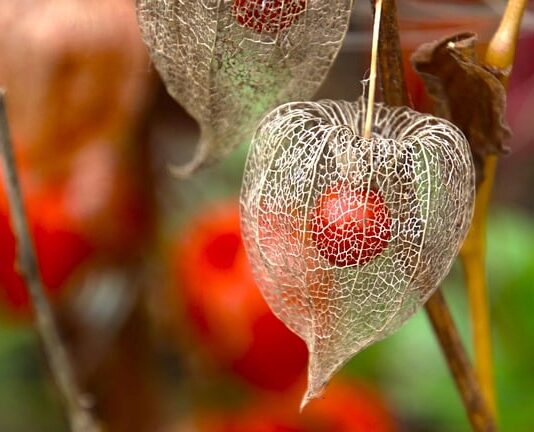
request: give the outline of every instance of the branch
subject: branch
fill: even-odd
[[[473,223],[460,255],[464,270],[468,290],[477,372],[484,393],[491,408],[496,411],[490,325],[487,288],[485,251],[486,247],[486,223],[489,204],[491,196],[497,163],[497,157],[493,155],[484,156],[482,161],[484,173],[483,180],[479,187],[477,193]],[[510,0],[508,4],[498,29],[490,42],[485,59],[486,65],[493,69],[504,86],[506,86],[512,67],[515,56],[517,41],[522,20],[526,5],[526,0]]]
[[[486,404],[472,366],[469,361],[458,332],[441,291],[438,289],[428,301],[425,306],[428,315],[459,391],[473,429],[478,432],[490,432],[496,430],[495,421]],[[405,84],[398,26],[397,21],[395,0],[384,0],[379,47],[382,85],[384,99],[388,105],[399,106],[408,105],[408,96]]]
[[[475,355],[475,363],[480,384],[489,405],[496,415],[497,410],[495,393],[489,307],[488,293],[486,275],[486,225],[487,213],[493,185],[497,158],[493,154],[482,159],[483,179],[478,188],[472,225],[460,253],[469,300],[470,317]]]
[[[527,4],[527,0],[509,0],[503,17],[500,23],[499,27],[491,41],[487,50],[485,60],[487,65],[499,70],[505,77],[501,80],[506,84],[507,79],[510,74],[515,56],[517,42],[524,13]]]
[[[86,398],[83,398],[74,377],[73,369],[70,365],[66,351],[61,342],[51,308],[45,295],[34,248],[24,210],[22,197],[11,141],[7,118],[5,102],[5,92],[0,87],[0,150],[2,154],[3,168],[12,223],[17,241],[17,263],[20,273],[25,281],[31,297],[35,315],[37,331],[40,335],[49,363],[54,380],[65,401],[71,426],[73,432],[98,432],[99,429],[86,406]]]
[[[455,325],[441,290],[438,289],[428,301],[425,306],[427,314],[447,361],[449,369],[454,378],[457,387],[461,396],[473,429],[478,432],[486,432],[497,431],[493,416],[488,407],[482,393],[473,368],[469,361]]]
[[[396,0],[383,0],[383,10],[381,20],[381,28],[379,40],[379,67],[384,100],[388,105],[395,106],[404,106],[409,104],[408,94],[406,88],[402,58],[397,17]],[[375,2],[371,0],[374,9]]]

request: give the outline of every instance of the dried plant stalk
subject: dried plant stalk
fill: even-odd
[[[444,354],[467,412],[468,417],[474,432],[493,432],[497,430],[495,419],[481,389],[467,355],[463,347],[451,315],[442,292],[438,289],[430,298],[425,305],[428,316]]]
[[[487,402],[495,415],[497,411],[497,404],[495,392],[494,373],[490,325],[489,304],[486,275],[485,253],[486,249],[486,221],[497,163],[497,157],[491,154],[487,154],[482,157],[483,179],[478,187],[473,225],[462,248],[460,256],[463,264],[469,296],[470,310],[476,362],[477,374]],[[491,41],[486,54],[485,63],[499,78],[501,83],[506,86],[514,61],[518,36],[527,0],[510,0],[498,29]]]
[[[306,342],[310,353],[308,390],[303,403],[319,395],[333,374],[356,353],[393,332],[427,300],[448,272],[464,238],[471,220],[474,200],[474,168],[466,139],[457,127],[444,120],[415,112],[405,107],[393,108],[375,103],[372,138],[362,139],[366,109],[362,99],[356,103],[337,101],[305,102],[286,104],[271,112],[261,123],[255,135],[246,165],[241,197],[242,223],[244,240],[259,286],[275,314]],[[342,196],[344,190],[357,191],[366,198],[358,209],[360,232],[346,219],[348,205],[337,202],[331,203],[331,198]],[[335,229],[322,223],[325,199],[335,217]],[[353,193],[348,199],[354,201]]]
[[[100,428],[96,423],[76,382],[74,371],[69,361],[67,352],[62,344],[50,306],[46,298],[26,217],[24,211],[18,176],[16,170],[8,124],[4,96],[4,90],[0,88],[0,150],[2,157],[2,164],[10,205],[11,216],[17,240],[18,252],[18,265],[32,299],[35,313],[36,328],[40,335],[49,362],[53,377],[61,394],[65,401],[67,412],[73,432],[99,432]]]
[[[486,402],[467,355],[442,294],[438,288],[425,305],[426,311],[440,344],[449,368],[454,379],[474,430],[487,432],[496,430],[495,419]],[[408,100],[407,90],[404,81],[399,35],[396,14],[395,0],[386,0],[388,4],[384,20],[385,35],[381,41],[382,64],[389,67],[382,68],[382,78],[385,100],[392,105],[406,105]],[[441,71],[450,69],[440,65],[436,69]],[[443,62],[443,55],[439,58]],[[465,84],[469,89],[469,84]]]
[[[290,101],[310,98],[322,82],[339,50],[348,26],[352,0],[205,0],[201,1],[179,0],[138,0],[138,13],[140,26],[152,58],[170,93],[200,124],[201,138],[194,158],[186,165],[175,170],[177,175],[185,176],[204,166],[220,159],[241,143],[249,139],[259,120],[275,106]]]

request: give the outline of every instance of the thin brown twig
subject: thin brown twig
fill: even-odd
[[[460,253],[460,258],[462,262],[469,301],[472,337],[474,348],[474,362],[480,386],[493,413],[497,417],[497,409],[494,380],[489,304],[489,295],[487,287],[486,272],[486,219],[494,181],[497,157],[493,155],[482,159],[483,171],[483,180],[478,187],[472,225]]]
[[[473,429],[478,432],[492,432],[497,430],[493,416],[482,393],[473,368],[468,358],[445,300],[439,288],[427,302],[425,306],[427,314],[447,361],[449,369],[454,378],[457,387],[461,396]]]
[[[73,432],[96,432],[100,430],[85,403],[87,399],[83,397],[75,379],[75,376],[66,351],[61,341],[51,308],[46,298],[34,248],[29,229],[24,207],[11,141],[6,110],[4,90],[0,88],[0,150],[2,154],[3,169],[9,204],[11,219],[17,242],[17,263],[19,271],[26,283],[33,305],[37,331],[40,335],[53,377],[60,392],[64,398],[71,427]]]
[[[379,68],[384,101],[389,105],[394,106],[403,106],[408,105],[409,101],[405,81],[401,52],[401,48],[397,18],[397,10],[395,0],[383,0],[381,23],[381,29],[379,39]],[[373,7],[375,7],[375,1],[371,0]]]
[[[463,401],[469,419],[474,430],[478,432],[491,432],[496,430],[495,420],[484,398],[473,368],[469,360],[445,300],[439,288],[427,302],[425,306],[428,317],[431,322]],[[384,0],[382,16],[381,31],[379,42],[379,55],[380,73],[385,103],[394,106],[408,105],[408,95],[405,83],[395,0]],[[371,0],[373,6],[375,1]]]
[[[497,413],[494,379],[488,293],[486,275],[486,221],[497,163],[497,155],[488,155],[483,158],[484,179],[478,188],[477,193],[473,223],[460,255],[463,262],[468,291],[475,353],[475,364],[482,389],[493,412]],[[528,0],[509,0],[498,28],[490,42],[486,53],[485,64],[495,71],[502,84],[506,87],[513,66],[520,29]]]

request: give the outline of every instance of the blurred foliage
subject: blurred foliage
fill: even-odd
[[[38,337],[30,327],[8,326],[4,323],[0,327],[0,431],[33,432],[37,430],[45,432],[59,432],[66,429],[66,425],[63,421],[63,413],[53,385],[49,380],[42,354],[39,349]]]

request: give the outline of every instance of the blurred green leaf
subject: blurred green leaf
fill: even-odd
[[[66,431],[60,404],[48,379],[43,357],[39,351],[37,338],[32,328],[9,326],[4,323],[0,327],[0,389],[0,431],[19,432],[57,432]]]

